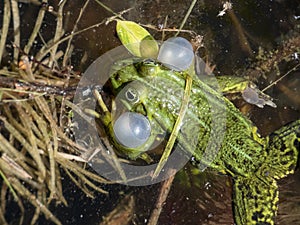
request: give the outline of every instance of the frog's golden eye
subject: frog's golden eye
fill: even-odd
[[[137,90],[133,88],[128,88],[128,90],[126,90],[125,95],[126,100],[127,100],[132,103],[137,103],[139,100],[139,94]]]
[[[116,120],[113,126],[114,134],[116,138],[117,141],[122,145],[129,148],[136,148],[146,143],[146,142],[150,136],[151,132],[151,126],[149,120],[143,115],[139,113],[131,112],[125,112]]]

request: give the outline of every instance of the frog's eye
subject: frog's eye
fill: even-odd
[[[130,102],[133,103],[137,103],[139,100],[139,94],[137,90],[132,88],[128,88],[128,90],[126,90],[125,95],[126,99]]]
[[[184,38],[180,37],[173,37],[164,42],[161,47],[157,59],[167,67],[174,70],[178,71],[182,71],[188,69],[192,62],[194,57],[193,47],[192,47],[191,43]]]
[[[117,140],[120,144],[126,147],[131,148],[136,148],[142,145],[147,141],[150,136],[151,132],[151,128],[149,120],[143,115],[138,113],[130,112],[125,112],[116,120],[113,126],[114,133]]]
[[[151,65],[155,64],[156,61],[155,60],[151,58],[148,58],[144,60],[143,63],[147,65]]]

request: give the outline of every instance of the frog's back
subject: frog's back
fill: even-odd
[[[257,128],[252,123],[249,119],[242,115],[240,111],[226,98],[222,94],[222,93],[213,89],[208,85],[197,78],[194,80],[191,98],[192,106],[188,110],[197,115],[198,123],[182,125],[185,126],[192,126],[191,130],[199,130],[198,137],[198,143],[194,155],[203,165],[200,166],[209,166],[214,168],[221,172],[227,172],[234,176],[235,175],[248,176],[255,172],[257,169],[263,162],[266,156],[265,147],[265,140],[259,137],[256,132]],[[195,127],[200,125],[200,129]]]
[[[200,167],[204,168],[208,166],[212,167],[221,172],[228,172],[233,175],[237,175],[248,176],[255,172],[264,160],[266,156],[264,149],[264,145],[265,140],[261,138],[255,133],[256,128],[249,119],[242,115],[236,107],[216,89],[217,85],[212,88],[206,79],[203,80],[194,75],[193,79],[189,105],[181,127],[181,132],[178,138],[179,143],[183,149],[189,152],[193,152],[195,159],[200,162]],[[175,72],[151,63],[147,65],[138,62],[135,66],[137,72],[136,79],[144,85],[148,90],[147,96],[143,103],[148,111],[159,111],[158,115],[164,115],[163,121],[159,118],[155,118],[163,123],[165,128],[171,132],[177,117],[185,87],[186,78],[187,74],[183,72]]]

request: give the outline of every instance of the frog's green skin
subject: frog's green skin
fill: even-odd
[[[231,175],[234,180],[234,211],[235,221],[237,225],[254,224],[274,224],[277,209],[278,197],[277,180],[293,172],[297,162],[300,138],[300,119],[286,126],[267,137],[263,138],[256,133],[257,128],[227,99],[219,92],[202,81],[194,75],[189,107],[177,141],[184,150],[193,152],[193,156],[203,164],[210,162],[203,160],[203,155],[210,137],[218,141],[220,135],[218,132],[225,132],[222,145],[214,159],[208,166],[220,172],[224,172]],[[138,103],[132,104],[124,97],[122,101],[130,110],[142,113],[148,117],[152,125],[152,139],[139,149],[127,149],[115,142],[117,149],[131,158],[136,158],[142,153],[140,149],[153,143],[154,137],[164,129],[171,133],[177,117],[185,85],[186,73],[180,72],[175,72],[154,63],[137,63],[125,66],[113,74],[111,80],[113,86],[117,92],[123,88],[123,92],[128,89],[136,91],[139,98]],[[221,123],[220,128],[215,129],[211,133],[213,122]],[[194,135],[198,135],[196,144]],[[214,150],[212,145],[212,154],[216,154]],[[211,109],[216,113],[212,116]],[[109,135],[113,136],[112,128]],[[111,126],[107,120],[106,125]],[[172,90],[168,95],[167,90]]]

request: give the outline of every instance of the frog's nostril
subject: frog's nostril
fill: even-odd
[[[151,128],[149,120],[143,115],[138,113],[130,112],[125,112],[116,120],[113,126],[114,133],[117,140],[120,144],[126,147],[131,148],[136,148],[142,145],[147,141],[150,136],[151,132]]]

